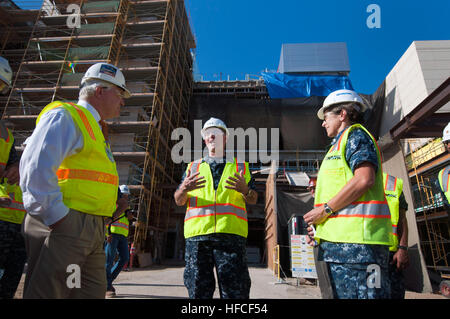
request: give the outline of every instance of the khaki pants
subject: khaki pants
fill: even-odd
[[[37,219],[27,214],[23,223],[23,229],[28,257],[28,265],[25,282],[24,293],[24,298],[44,298],[48,299],[57,298],[105,298],[106,288],[105,254],[103,248],[105,237],[105,229],[103,217],[87,214],[71,209],[65,219],[52,230]]]

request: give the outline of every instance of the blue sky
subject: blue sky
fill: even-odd
[[[450,0],[370,0],[323,0],[317,1],[287,0],[185,0],[192,27],[196,38],[196,78],[203,74],[203,80],[219,80],[222,71],[222,79],[243,80],[246,74],[259,75],[266,69],[277,71],[282,43],[346,42],[348,51],[351,71],[350,78],[355,89],[361,93],[371,94],[376,90],[399,59],[414,40],[450,40]],[[366,21],[373,12],[367,12],[367,7],[371,4],[377,4],[380,9],[381,28],[368,28]]]
[[[195,71],[197,80],[202,75],[204,80],[232,79],[244,80],[247,74],[259,76],[265,69],[277,71],[282,43],[346,42],[347,46],[351,71],[350,76],[353,86],[358,92],[368,94],[374,93],[386,76],[414,40],[450,40],[450,0],[277,0],[185,0],[188,13],[197,43]],[[366,21],[373,12],[367,12],[367,7],[371,4],[377,4],[380,9],[381,28],[368,29]],[[38,0],[19,1],[15,3],[24,3],[25,7],[42,2]]]

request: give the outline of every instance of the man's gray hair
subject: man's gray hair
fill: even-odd
[[[82,86],[82,87],[79,92],[79,99],[85,99],[90,97],[94,95],[97,87],[102,86],[100,87],[105,87],[110,88],[114,86],[113,84],[97,79],[88,79],[90,80],[86,80]]]

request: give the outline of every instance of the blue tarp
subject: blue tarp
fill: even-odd
[[[326,75],[295,75],[280,73],[270,73],[262,72],[262,75],[269,93],[270,98],[274,99],[281,98],[294,98],[316,96],[327,96],[333,91],[341,89],[348,89],[353,90],[351,82],[348,76]]]

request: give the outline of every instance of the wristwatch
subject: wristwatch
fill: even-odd
[[[333,214],[333,210],[329,207],[327,203],[324,204],[324,209],[327,215],[329,215]]]
[[[408,249],[408,247],[399,245],[398,246],[397,245],[398,249],[402,249],[407,251]]]

